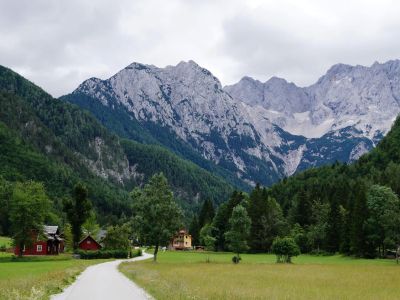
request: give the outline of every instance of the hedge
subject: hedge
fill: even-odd
[[[143,255],[141,249],[137,250],[130,251],[126,250],[109,250],[105,249],[103,250],[93,251],[89,251],[79,250],[75,253],[79,255],[81,259],[98,259],[117,258],[121,258],[125,259],[128,258],[128,253],[130,258],[131,258]]]

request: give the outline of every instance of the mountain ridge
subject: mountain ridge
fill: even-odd
[[[216,168],[237,177],[241,181],[253,185],[257,182],[267,185],[301,170],[336,161],[350,162],[373,148],[388,130],[400,110],[400,95],[400,62],[396,60],[368,67],[339,64],[332,66],[315,84],[302,88],[281,78],[273,77],[264,83],[245,76],[238,84],[223,87],[216,77],[193,61],[179,63],[175,66],[168,66],[164,68],[136,63],[131,64],[106,80],[96,79],[86,80],[73,92],[62,99],[85,107],[85,96],[104,105],[114,117],[114,124],[124,114],[147,130],[152,126],[157,126],[170,132],[170,139],[189,148],[205,159],[211,161]],[[152,137],[157,140],[157,132],[151,132]],[[180,149],[171,149],[181,156]]]
[[[386,114],[384,118],[376,118],[381,124],[367,135],[372,140],[375,134],[386,133],[389,129],[395,118],[400,111],[399,91],[398,91],[400,68],[400,60],[391,60],[382,64],[376,62],[369,67],[359,65],[353,66],[345,64],[335,64],[313,84],[304,87],[300,87],[283,79],[273,77],[266,81],[262,82],[247,76],[235,84],[223,87],[231,96],[252,106],[260,105],[267,110],[263,113],[270,118],[273,122],[290,133],[305,136],[309,138],[317,138],[332,130],[337,130],[352,125],[367,131],[365,126],[352,122],[350,112],[356,112],[355,119],[363,114],[373,114],[373,107],[366,107],[367,101],[374,101],[379,92],[374,85],[374,81],[378,82],[387,81],[382,83],[381,90],[386,93],[385,97],[388,102],[380,105],[396,111],[384,111]],[[312,128],[306,128],[301,131],[296,130],[306,118],[315,127],[320,127],[319,131],[312,132]],[[343,120],[338,117],[338,112],[347,114],[348,118]],[[390,86],[391,94],[385,90],[394,80],[394,84]],[[278,91],[279,95],[271,95],[271,91]],[[389,116],[390,122],[383,122]],[[289,105],[293,102],[300,106]],[[332,121],[324,126],[323,122]],[[348,102],[356,103],[353,107]],[[282,87],[277,86],[278,81]],[[375,88],[372,92],[368,90]],[[370,105],[377,105],[376,102]],[[387,78],[382,78],[385,74]],[[295,123],[289,125],[291,121]]]

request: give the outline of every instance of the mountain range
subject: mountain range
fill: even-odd
[[[85,81],[74,91],[60,99],[76,104],[89,111],[106,127],[121,137],[147,144],[155,144],[167,148],[182,158],[189,160],[204,169],[223,177],[233,185],[245,189],[257,182],[268,185],[302,170],[338,161],[352,162],[374,147],[388,131],[400,110],[400,61],[394,60],[381,64],[376,62],[370,67],[339,64],[333,66],[314,84],[307,87],[299,87],[283,79],[274,77],[264,83],[249,77],[244,77],[236,84],[223,87],[218,79],[210,72],[192,61],[184,62],[163,68],[137,63],[133,63],[106,80],[91,78]]]

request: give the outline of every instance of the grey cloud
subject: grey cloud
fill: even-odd
[[[385,18],[373,18],[374,14],[379,15],[379,7],[385,7],[384,3],[375,2],[363,11],[363,6],[357,6],[361,3],[338,1],[322,5],[320,14],[315,15],[298,9],[300,7],[284,1],[281,7],[272,7],[267,5],[259,8],[246,10],[227,20],[223,23],[224,37],[221,42],[221,52],[229,56],[234,60],[240,62],[240,66],[234,75],[239,78],[245,74],[264,80],[275,75],[283,77],[300,85],[311,84],[331,66],[336,63],[363,64],[371,64],[376,60],[383,61],[399,57],[400,40],[396,38],[400,24],[395,12]],[[393,5],[391,11],[399,11],[400,5]],[[345,13],[335,11],[341,7],[349,11]]]
[[[327,1],[323,0],[293,1],[289,0],[279,1],[265,0],[233,1],[157,0],[95,0],[48,1],[44,0],[0,0],[0,64],[11,67],[56,96],[70,92],[82,81],[93,76],[105,78],[134,61],[163,66],[191,59],[210,70],[225,84],[232,84],[246,74],[265,81],[272,76],[280,76],[301,85],[311,84],[334,63],[366,64],[400,57],[398,33],[400,29],[400,4],[391,0],[373,1]]]

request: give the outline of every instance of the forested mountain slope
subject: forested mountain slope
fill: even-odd
[[[336,163],[330,166],[311,169],[299,174],[283,180],[266,190],[267,195],[276,199],[281,206],[288,221],[293,226],[292,233],[297,239],[304,251],[323,249],[332,253],[338,251],[342,253],[366,257],[384,256],[386,249],[395,249],[400,241],[400,233],[398,229],[400,225],[400,207],[398,199],[400,192],[400,118],[397,118],[392,128],[374,150],[364,155],[356,162],[350,165]]]
[[[231,184],[245,190],[249,190],[250,186],[245,182],[237,177],[234,173],[202,157],[193,147],[182,140],[170,129],[151,122],[140,122],[134,118],[124,106],[116,103],[111,110],[96,99],[88,95],[81,93],[73,93],[60,98],[61,100],[75,104],[93,114],[102,124],[121,138],[128,139],[144,144],[161,146],[172,151],[181,157],[190,161],[210,172],[221,176]]]
[[[157,172],[164,172],[170,182],[179,201],[185,208],[192,209],[199,199],[211,198],[216,204],[224,201],[232,190],[231,186],[221,178],[210,173],[187,161],[180,158],[168,151],[154,146],[144,146],[139,144],[121,140],[98,122],[95,118],[77,106],[53,98],[41,89],[9,69],[0,66],[0,136],[1,140],[0,163],[0,174],[9,181],[26,180],[34,180],[44,182],[50,195],[58,199],[68,196],[74,184],[81,180],[88,185],[90,196],[105,223],[109,218],[118,218],[122,213],[129,214],[130,208],[128,193],[134,186],[142,184],[148,177]]]
[[[310,169],[299,174],[284,179],[278,183],[272,186],[269,190],[280,203],[284,207],[290,207],[290,199],[294,199],[298,193],[307,190],[311,198],[320,199],[329,199],[334,197],[340,193],[342,195],[349,195],[352,191],[350,187],[358,180],[364,180],[370,183],[375,183],[390,186],[399,196],[400,192],[400,118],[397,118],[390,131],[377,146],[370,153],[361,156],[359,160],[349,165],[337,163],[333,165]],[[346,198],[339,197],[341,202]]]

